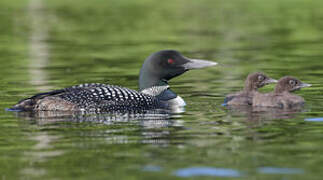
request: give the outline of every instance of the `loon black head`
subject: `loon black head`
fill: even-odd
[[[216,65],[216,62],[208,61],[204,60],[192,59],[185,57],[178,52],[174,50],[162,50],[151,55],[146,59],[140,71],[139,83],[139,87],[140,91],[149,88],[156,86],[162,86],[167,85],[167,81],[191,69],[197,69]]]

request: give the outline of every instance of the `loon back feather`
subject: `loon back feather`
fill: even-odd
[[[107,84],[91,83],[93,84],[82,84],[62,89],[37,94],[31,97],[18,102],[11,110],[17,110],[26,111],[30,110],[41,111],[88,111],[100,111],[123,110],[146,109],[167,108],[167,103],[159,100],[153,96],[129,89]]]

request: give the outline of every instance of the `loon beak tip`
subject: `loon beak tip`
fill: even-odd
[[[311,87],[312,85],[313,84],[302,83],[302,85],[300,86],[305,87]]]
[[[270,78],[267,82],[270,84],[273,83],[277,83],[278,81],[278,80]]]
[[[193,59],[189,59],[189,62],[185,64],[184,65],[185,68],[189,70],[190,69],[198,69],[207,67],[214,66],[218,64],[217,62],[209,61],[209,60]]]

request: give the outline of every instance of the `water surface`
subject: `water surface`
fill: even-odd
[[[178,179],[192,178],[211,179],[217,178],[236,179],[319,179],[323,176],[321,169],[323,162],[323,124],[320,120],[323,116],[322,72],[323,46],[323,2],[312,0],[262,0],[231,1],[209,0],[168,0],[157,2],[152,0],[134,1],[127,0],[91,1],[81,0],[77,2],[69,0],[29,0],[17,1],[2,0],[0,4],[0,103],[0,173],[2,179]],[[171,88],[186,100],[187,105],[185,113],[168,116],[152,114],[144,115],[114,114],[69,116],[46,118],[3,111],[19,100],[39,92],[89,82],[110,83],[136,89],[139,70],[144,59],[151,53],[163,49],[176,49],[188,57],[218,61],[221,65],[207,69],[191,71],[170,81]],[[261,71],[276,79],[286,75],[293,75],[314,86],[295,93],[306,98],[306,105],[302,111],[294,112],[284,112],[277,110],[253,112],[247,109],[229,109],[221,105],[226,94],[240,90],[247,73]],[[273,90],[272,85],[260,90],[266,92]]]

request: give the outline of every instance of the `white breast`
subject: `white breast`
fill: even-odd
[[[186,105],[186,104],[184,100],[179,96],[178,96],[175,98],[167,101],[170,108],[173,114],[174,113],[180,113],[185,111],[184,105],[185,107]]]
[[[169,100],[168,99],[168,103],[171,107],[174,106],[186,106],[186,104],[184,100],[179,96],[176,97],[176,98]]]

